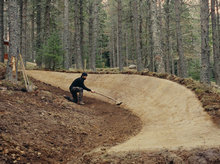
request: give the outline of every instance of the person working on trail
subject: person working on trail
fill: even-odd
[[[73,81],[69,88],[70,91],[73,97],[73,102],[77,103],[79,99],[79,104],[82,105],[86,104],[82,101],[83,95],[83,90],[85,90],[89,91],[93,93],[94,93],[96,92],[88,88],[84,85],[84,81],[85,81],[88,75],[86,74],[88,73],[83,72],[85,73],[82,73],[81,77],[78,78]],[[79,96],[77,96],[77,93],[79,93]]]

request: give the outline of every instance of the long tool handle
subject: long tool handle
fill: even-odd
[[[116,102],[118,101],[114,99],[115,98],[110,97],[98,92],[94,92],[97,94],[107,98],[112,100]]]
[[[25,71],[25,68],[21,54],[19,54],[21,62],[22,67],[22,71],[25,82],[26,89],[28,90],[29,85],[29,81],[27,75]]]

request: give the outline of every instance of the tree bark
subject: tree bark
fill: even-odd
[[[4,1],[2,0],[0,2],[0,62],[4,62]]]
[[[16,62],[18,53],[19,53],[20,41],[20,37],[19,37],[20,32],[19,23],[19,7],[18,0],[10,0],[9,3],[9,39],[10,37],[9,44],[9,56],[7,66],[7,70],[6,79],[10,81],[17,82],[17,77],[15,73],[15,68],[14,66]]]
[[[143,36],[142,38],[143,32],[143,26],[142,11],[142,4],[143,6],[142,1],[143,0],[139,0],[139,23],[140,21],[139,26],[139,31],[140,35],[139,33],[140,37],[140,48],[141,60],[142,62],[143,52]],[[143,65],[142,66],[143,68]]]
[[[79,18],[80,20],[79,16],[80,18],[79,13],[80,13],[79,8],[79,0],[75,0],[74,7],[74,19],[75,35],[75,56],[76,68],[79,69],[83,69],[83,63],[81,53],[80,38],[80,22]]]
[[[216,8],[217,12],[216,10],[217,14],[217,25],[218,33],[219,47],[219,51],[220,49],[220,19],[219,12],[219,8],[220,2],[219,4],[218,0],[216,0]]]
[[[140,23],[139,20],[139,6],[137,1],[134,1],[133,4],[134,21],[134,25],[135,35],[136,46],[135,49],[136,47],[137,61],[137,71],[139,72],[143,70],[142,61],[141,51],[140,46],[140,38],[139,23]]]
[[[118,24],[117,26],[117,30],[116,34],[117,32],[116,36],[117,42],[116,41],[117,47],[116,45],[117,51],[116,49],[117,52],[116,62],[117,61],[116,63],[118,68],[119,66],[119,37],[118,32],[119,34],[118,30],[119,32],[118,28]]]
[[[182,37],[182,35],[180,22],[181,12],[181,0],[175,0],[175,6],[176,22],[176,29],[177,45],[177,51],[179,58],[179,76],[185,78],[187,77],[187,73],[184,54],[183,48]]]
[[[111,32],[110,42],[109,49],[110,55],[109,56],[110,64],[110,68],[113,68],[113,47],[114,49],[113,44],[114,44],[113,41],[112,37],[112,33]]]
[[[159,4],[158,13],[158,23],[159,29],[158,27],[159,32],[158,30],[159,38],[159,47],[160,45],[159,51],[159,55],[161,60],[159,61],[158,66],[158,72],[163,73],[165,73],[166,72],[164,59],[165,59],[164,41],[164,33],[163,28],[162,17],[162,13],[161,0],[158,0],[158,6]]]
[[[93,27],[92,29],[93,33],[93,37],[92,41],[93,39],[92,46],[93,47],[92,50],[91,63],[91,67],[92,71],[96,71],[96,62],[97,46],[98,48],[97,44],[98,30],[98,13],[99,1],[101,0],[94,0],[94,4],[93,19],[94,17],[93,23]]]
[[[122,47],[122,4],[121,0],[118,0],[118,25],[117,23],[118,27],[116,28],[118,28],[117,32],[119,33],[117,33],[118,39],[118,48],[119,64],[119,71],[122,71],[123,69],[123,62]]]
[[[51,2],[51,0],[46,0],[45,8],[44,17],[44,37],[43,35],[44,39],[44,43],[50,35],[50,28],[51,30],[50,25],[50,16],[51,18],[50,11],[51,6],[50,8]]]
[[[22,36],[21,53],[23,57],[24,63],[25,67],[26,66],[27,56],[27,0],[24,0],[23,2],[22,19]]]
[[[165,62],[166,60],[165,64],[166,72],[171,73],[170,64],[170,0],[166,0],[165,11],[166,15],[165,16],[166,34],[165,39],[166,37],[166,49]]]
[[[214,73],[217,86],[218,85],[220,85],[220,59],[219,44],[218,31],[216,23],[217,22],[216,17],[216,13],[215,6],[216,8],[215,0],[211,0],[211,12],[212,28],[212,34],[213,46],[213,50],[214,66]]]
[[[113,30],[113,42],[114,40],[113,44],[114,42],[113,49],[114,53],[113,54],[113,66],[114,68],[117,67],[117,36],[116,27],[115,26],[117,25],[114,25]]]
[[[126,61],[125,59],[126,63],[126,67],[130,66],[129,65],[129,61],[128,63],[129,59],[129,53],[128,40],[129,40],[128,35],[129,34],[125,33],[125,40],[126,44],[125,42],[126,48],[125,47],[126,55]]]
[[[20,30],[20,42],[19,53],[23,54],[23,48],[22,50],[23,45],[22,41],[23,42],[22,36],[23,38],[23,0],[19,0],[19,19],[20,17],[19,21],[20,20],[19,24]]]
[[[160,41],[160,31],[158,25],[159,27],[158,19],[158,15],[157,0],[152,0],[151,8],[152,14],[152,24],[153,40],[153,55],[154,55],[156,71],[160,73],[164,73],[165,72],[165,68],[163,60],[162,51],[162,49]]]
[[[31,22],[31,61],[34,62],[35,60],[35,3],[37,3],[33,0],[32,3],[32,7]]]
[[[149,42],[148,46],[149,44],[148,51],[150,60],[149,63],[149,70],[153,72],[155,71],[154,56],[153,52],[154,52],[153,34],[152,21],[153,23],[152,18],[152,1],[150,0],[147,1],[148,11],[148,21],[147,19],[148,25],[147,23],[148,27],[148,32]]]
[[[63,30],[64,34],[63,33],[64,37],[64,68],[68,70],[70,66],[69,65],[70,62],[69,59],[70,61],[69,56],[69,0],[65,0],[64,3],[64,32]]]
[[[89,26],[88,24],[89,28],[89,68],[92,69],[92,56],[93,48],[92,44],[93,42],[93,0],[90,0],[89,3]]]
[[[201,63],[200,80],[203,84],[204,83],[210,84],[210,55],[209,38],[209,4],[208,0],[200,0],[200,8],[201,26]]]
[[[83,8],[84,10],[83,4],[83,0],[80,0],[79,5],[80,11],[79,16],[80,30],[80,43],[81,55],[82,61],[85,57],[84,56],[84,13],[82,12],[84,12]],[[84,65],[84,61],[83,64]],[[84,68],[84,66],[82,67]]]
[[[41,42],[42,41],[41,38],[41,0],[38,0],[37,3],[37,10],[36,8],[37,12],[36,21],[37,26],[36,41],[36,49],[38,61],[37,60],[37,65],[41,67],[42,65],[42,54],[40,54]]]
[[[130,13],[130,17],[129,21],[130,19],[130,24],[131,38],[131,58],[133,62],[134,65],[136,57],[135,52],[135,47],[134,49],[135,45],[135,41],[134,26],[134,20],[133,9],[132,4],[133,0],[131,0],[129,1]]]

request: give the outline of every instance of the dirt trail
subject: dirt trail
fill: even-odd
[[[111,148],[109,152],[125,151],[129,151],[152,150],[164,148],[171,149],[176,149],[180,148],[189,149],[202,146],[207,147],[214,147],[220,145],[220,130],[212,121],[210,117],[203,109],[199,101],[194,94],[194,93],[182,86],[170,81],[156,78],[136,75],[115,75],[109,74],[103,75],[93,74],[88,76],[88,78],[85,82],[87,86],[95,90],[114,97],[119,100],[123,101],[123,107],[124,107],[132,111],[140,117],[143,123],[143,128],[139,134],[123,143]],[[80,74],[60,73],[56,72],[34,71],[28,71],[28,75],[44,82],[61,88],[67,90],[73,79],[81,75]],[[109,101],[97,95],[85,93],[88,96],[94,96],[105,101]]]

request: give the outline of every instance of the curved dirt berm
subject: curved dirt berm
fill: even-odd
[[[188,149],[194,148],[202,146],[209,147],[220,146],[220,129],[212,122],[210,117],[203,109],[199,101],[196,97],[193,92],[178,84],[170,81],[151,77],[136,75],[114,74],[99,75],[97,74],[90,74],[85,83],[89,87],[95,90],[116,98],[117,99],[123,102],[123,107],[128,108],[140,117],[143,123],[143,127],[140,133],[134,137],[123,143],[111,148],[109,151],[129,151],[152,150],[164,148],[171,149],[183,148]],[[29,75],[39,80],[61,88],[67,90],[73,79],[80,76],[80,74],[65,73],[38,71],[28,71],[28,75]],[[110,101],[94,94],[87,93],[86,94],[88,96],[93,96],[106,101]]]

